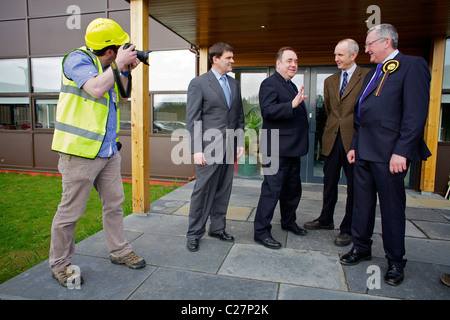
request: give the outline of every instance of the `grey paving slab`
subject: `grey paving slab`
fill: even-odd
[[[278,284],[269,282],[258,281],[189,271],[164,268],[160,267],[148,278],[130,298],[132,300],[227,300],[275,300],[277,296]]]
[[[132,270],[122,265],[114,265],[107,259],[77,255],[73,255],[72,264],[80,268],[81,274],[85,280],[80,289],[68,289],[61,286],[56,280],[51,277],[51,272],[47,260],[30,269],[16,277],[6,282],[0,286],[0,294],[5,300],[10,296],[19,296],[26,299],[43,300],[110,300],[123,300],[128,298],[136,289],[155,269],[152,265],[142,269]]]
[[[170,200],[158,199],[151,203],[151,204],[150,212],[162,213],[166,214],[170,214],[177,210],[181,207],[187,203],[187,201],[175,200]]]
[[[192,189],[187,187],[185,185],[160,198],[161,199],[166,201],[170,200],[171,201],[190,201],[190,198],[192,193]]]
[[[450,224],[448,223],[444,223],[425,221],[414,221],[414,224],[423,231],[423,233],[427,235],[428,237],[433,239],[450,240]]]
[[[228,255],[218,274],[268,281],[313,286],[337,290],[347,290],[344,274],[337,254],[333,254],[302,250],[297,250],[285,248],[278,250],[268,249],[260,245],[240,244],[235,244]]]
[[[392,286],[385,283],[383,279],[384,275],[387,270],[387,264],[385,259],[379,258],[373,258],[372,260],[362,262],[355,266],[344,266],[346,277],[350,291],[354,292],[367,293],[387,297],[416,300],[446,300],[450,299],[450,288],[443,285],[440,281],[440,274],[446,272],[450,272],[450,267],[435,264],[415,262],[409,261],[404,270],[405,278],[401,285],[397,286]],[[379,274],[369,269],[369,267],[375,268],[379,268]],[[367,280],[371,277],[370,282],[371,289],[368,288]],[[376,276],[378,281],[374,280]]]
[[[75,253],[79,254],[105,258],[109,258],[110,254],[107,248],[106,242],[103,229],[101,231],[82,241],[76,244]],[[124,234],[126,239],[130,243],[144,233],[141,232],[136,232],[124,230]]]
[[[405,258],[411,261],[423,262],[428,263],[439,264],[443,265],[450,266],[450,241],[446,241],[427,239],[421,239],[405,237],[405,241],[406,253]],[[450,273],[450,268],[447,272]]]
[[[406,220],[405,232],[405,236],[418,237],[426,238],[426,234],[425,234],[410,221]],[[374,233],[382,234],[382,217],[376,217],[375,220]]]
[[[219,269],[228,253],[233,243],[221,241],[217,239],[200,239],[200,250],[196,252],[189,252],[186,248],[186,237],[180,237],[163,235],[149,234],[144,234],[132,243],[133,250],[146,259],[147,264],[158,266],[177,268],[194,271],[198,271],[212,273],[216,273]]]
[[[303,286],[281,284],[280,287],[278,299],[281,300],[381,300],[386,300],[387,298],[374,295],[366,294],[355,293],[342,291],[333,290],[329,290],[318,288]]]
[[[287,247],[295,249],[306,250],[310,250],[326,252],[332,253],[343,254],[347,253],[351,249],[351,244],[347,246],[343,247],[339,247],[334,244],[334,240],[339,233],[338,230],[322,230],[307,230],[308,234],[305,236],[297,236],[290,233],[288,236]]]
[[[442,209],[434,209],[435,213],[436,212],[446,219],[448,223],[450,220],[450,209],[446,210]]]
[[[150,213],[148,216],[144,217],[140,215],[133,214],[128,216],[124,218],[124,229],[130,231],[167,235],[180,236],[185,236],[187,231],[188,225],[188,217],[186,216],[171,215],[155,213]]]
[[[421,221],[432,221],[437,222],[448,223],[448,221],[445,217],[440,214],[438,210],[431,209],[425,208],[419,208],[407,207],[405,211],[406,215],[406,219],[414,221],[418,220]]]

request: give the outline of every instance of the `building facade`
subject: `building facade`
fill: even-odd
[[[130,33],[130,2],[122,0],[3,0],[0,4],[0,39],[3,44],[0,49],[0,168],[5,169],[43,171],[57,171],[58,154],[50,150],[53,135],[55,112],[61,78],[61,60],[66,53],[84,44],[84,31],[89,22],[98,17],[106,17],[117,21],[126,31]],[[196,174],[194,167],[191,163],[174,164],[171,158],[171,151],[180,142],[171,135],[174,130],[185,128],[186,115],[185,108],[188,82],[198,73],[198,57],[189,42],[149,16],[149,48],[138,48],[154,50],[150,55],[149,118],[151,126],[149,136],[150,160],[150,177],[185,180]],[[302,181],[321,182],[323,161],[321,154],[321,137],[325,122],[323,102],[323,83],[324,79],[338,70],[332,61],[334,42],[330,46],[329,59],[300,58],[299,72],[293,80],[298,85],[304,85],[306,93],[310,98],[306,101],[310,118],[310,151],[302,160]],[[442,86],[440,87],[442,104],[439,116],[439,131],[434,192],[445,194],[450,172],[450,40],[446,39]],[[250,113],[253,108],[258,107],[258,91],[260,83],[274,72],[274,67],[266,62],[257,62],[253,59],[242,59],[232,74],[241,84],[245,112]],[[121,132],[119,138],[122,144],[122,175],[131,177],[132,167],[131,140],[131,111],[129,102],[121,105]],[[413,163],[406,182],[408,186],[419,189],[421,165]],[[258,177],[258,168],[250,173],[246,172],[243,165],[236,165],[236,175]],[[363,57],[359,64],[371,67]],[[431,56],[423,55],[427,60],[431,62]],[[240,57],[237,51],[236,60]]]

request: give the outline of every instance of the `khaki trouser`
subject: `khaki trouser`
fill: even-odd
[[[71,259],[75,251],[74,231],[77,222],[84,213],[89,196],[93,185],[97,191],[102,202],[103,212],[103,224],[108,250],[112,255],[117,257],[125,255],[132,251],[131,246],[124,237],[123,226],[123,210],[122,205],[124,198],[123,185],[120,172],[121,157],[119,153],[109,158],[96,158],[92,160],[74,156],[60,154],[58,168],[62,176],[62,198],[53,220],[51,231],[51,240],[49,261],[50,267],[53,271],[59,270],[71,263]]]

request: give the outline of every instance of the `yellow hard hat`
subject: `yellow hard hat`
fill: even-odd
[[[96,50],[100,50],[108,46],[114,45],[119,46],[129,42],[130,38],[128,34],[114,21],[110,19],[104,18],[97,18],[90,23],[86,29],[85,40],[87,47]]]

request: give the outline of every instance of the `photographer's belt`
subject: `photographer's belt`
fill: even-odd
[[[120,75],[119,71],[115,62],[113,61],[111,64],[112,69],[116,83],[117,83],[120,95],[124,98],[129,98],[131,91],[131,72],[128,73],[127,78],[128,76],[128,81],[127,88],[126,92],[125,92]]]

